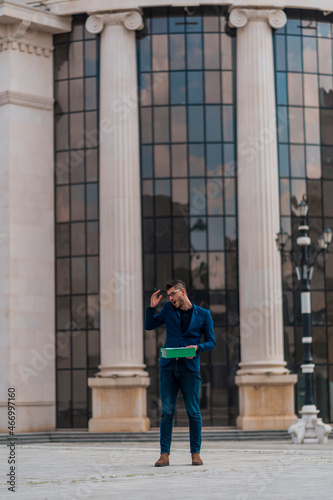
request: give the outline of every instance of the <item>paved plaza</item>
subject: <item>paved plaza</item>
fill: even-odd
[[[16,474],[16,493],[7,491],[6,478],[9,468],[7,461],[8,448],[2,445],[0,449],[1,467],[0,498],[32,500],[75,499],[162,499],[174,500],[180,499],[269,500],[333,500],[333,439],[326,445],[293,445],[289,442],[250,441],[230,442],[225,441],[205,442],[202,449],[203,467],[190,466],[190,456],[187,442],[173,443],[169,467],[157,468],[152,466],[159,456],[157,443],[48,444],[22,445],[16,448],[17,469]]]

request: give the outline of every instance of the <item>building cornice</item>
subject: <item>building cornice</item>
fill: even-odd
[[[90,0],[50,0],[45,2],[52,12],[61,15],[72,15],[85,12],[90,13],[93,11],[95,13],[111,11],[128,10],[148,7],[167,6],[192,6],[207,5],[226,6],[233,8],[237,7],[248,8],[256,7],[257,8],[273,8],[277,9],[292,8],[299,8],[315,10],[320,10],[329,13],[333,11],[333,0],[233,0],[226,1],[226,0],[168,0],[95,0],[93,2]]]
[[[53,99],[14,91],[8,90],[0,92],[0,106],[8,104],[11,104],[33,108],[50,111],[53,109],[53,105],[54,101]]]
[[[5,25],[10,25],[19,22],[29,23],[30,29],[51,34],[57,34],[71,31],[71,16],[59,16],[54,13],[24,5],[9,1],[0,0],[0,28]]]

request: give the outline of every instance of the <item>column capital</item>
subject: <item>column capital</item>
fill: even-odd
[[[122,25],[128,30],[132,31],[139,30],[143,29],[144,25],[143,19],[141,13],[137,10],[133,10],[131,11],[125,11],[116,13],[94,14],[88,17],[85,25],[88,32],[95,34],[101,33],[106,25]]]
[[[282,9],[256,9],[238,8],[238,7],[231,10],[229,18],[229,26],[235,28],[242,28],[246,26],[249,22],[264,22],[268,23],[271,28],[278,29],[282,28],[287,22],[287,17],[285,13]]]

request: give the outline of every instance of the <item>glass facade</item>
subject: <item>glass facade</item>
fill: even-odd
[[[98,191],[98,147],[99,143],[98,124],[99,54],[99,38],[87,32],[84,27],[85,16],[75,16],[71,33],[54,37],[55,48],[54,59],[55,85],[55,189],[56,295],[56,333],[57,355],[56,363],[57,385],[57,428],[86,428],[91,414],[91,398],[86,379],[96,373],[100,355],[99,342],[99,231],[98,214],[99,210]]]
[[[144,32],[138,32],[138,50],[140,101],[144,276],[145,307],[149,305],[150,297],[155,288],[164,290],[165,283],[175,277],[185,280],[190,298],[198,305],[210,309],[214,320],[217,345],[215,350],[201,355],[201,373],[202,377],[201,406],[204,425],[234,425],[237,414],[237,391],[234,381],[239,355],[236,171],[235,166],[236,143],[235,102],[235,39],[226,33],[225,9],[217,7],[195,9],[193,15],[187,15],[183,8],[158,8],[145,10],[144,15],[146,26]],[[166,333],[164,327],[145,333],[145,362],[151,378],[151,385],[148,392],[148,415],[153,425],[158,425],[160,416],[158,350],[164,343]],[[188,425],[184,405],[179,402],[175,425]]]
[[[297,205],[305,194],[309,205],[308,221],[312,243],[316,244],[319,236],[326,226],[333,228],[333,62],[332,54],[333,44],[333,17],[313,12],[287,11],[288,21],[286,26],[274,34],[278,128],[281,217],[281,225],[295,240],[299,234],[298,230]],[[320,410],[320,416],[326,421],[333,421],[333,255],[327,255],[325,259],[320,256],[313,275],[312,287],[313,358],[316,365],[314,377],[317,406]],[[296,387],[296,397],[297,411],[304,405],[304,382],[300,367],[303,358],[302,333],[300,305],[300,287],[292,268],[292,264],[286,254],[283,259],[284,322],[285,328],[285,354],[289,369],[298,374],[298,383]]]

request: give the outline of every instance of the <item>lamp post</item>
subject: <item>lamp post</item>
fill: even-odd
[[[314,365],[312,357],[311,311],[311,281],[314,267],[320,254],[326,253],[332,240],[332,232],[330,228],[326,228],[318,240],[318,247],[311,255],[310,248],[311,240],[309,236],[309,227],[306,221],[308,210],[308,206],[303,199],[298,206],[301,223],[298,229],[301,235],[296,239],[297,247],[291,249],[291,258],[295,266],[297,278],[301,283],[301,308],[303,332],[302,342],[304,347],[304,359],[301,368],[304,375],[305,383],[305,403],[300,412],[301,418],[287,430],[291,435],[293,443],[323,443],[327,442],[327,436],[332,430],[330,426],[322,422],[322,419],[317,417],[319,411],[314,403],[313,386],[313,379]],[[278,249],[282,253],[289,237],[282,228],[277,235],[276,241]],[[296,253],[298,258],[294,259]]]

